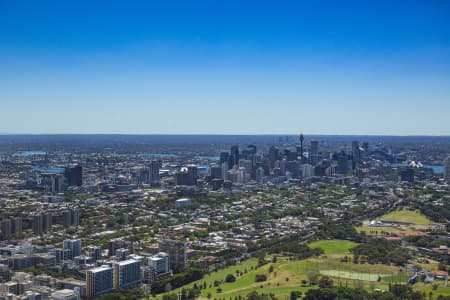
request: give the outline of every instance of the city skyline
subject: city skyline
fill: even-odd
[[[232,2],[223,3],[200,1],[190,4],[175,1],[169,5],[136,1],[131,4],[78,2],[70,5],[51,1],[26,3],[0,2],[0,96],[2,116],[0,120],[0,134],[93,134],[299,134],[386,135],[450,135],[450,6],[443,2],[380,2],[370,4],[352,1],[337,5],[328,0],[313,4],[302,2]]]

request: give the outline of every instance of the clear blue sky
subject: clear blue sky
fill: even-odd
[[[450,2],[445,0],[373,1],[212,1],[40,1],[0,0],[0,133],[203,133],[264,134],[278,133],[339,134],[450,135]]]

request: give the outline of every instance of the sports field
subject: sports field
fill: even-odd
[[[408,210],[402,209],[404,210],[400,210],[394,211],[385,215],[384,215],[380,218],[379,219],[383,221],[402,222],[411,223],[419,225],[425,225],[434,223],[425,216],[419,212],[418,211]]]

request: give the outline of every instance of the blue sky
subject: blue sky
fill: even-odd
[[[0,1],[0,133],[159,133],[284,134],[302,132],[316,134],[450,135],[450,2],[444,1],[160,1]]]

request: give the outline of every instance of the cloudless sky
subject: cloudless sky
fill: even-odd
[[[341,134],[450,135],[450,2],[445,0],[401,1],[368,0],[342,1],[237,1],[231,0],[223,1],[50,1],[0,0],[0,133],[114,133],[149,134],[153,133],[264,134],[278,133]]]

